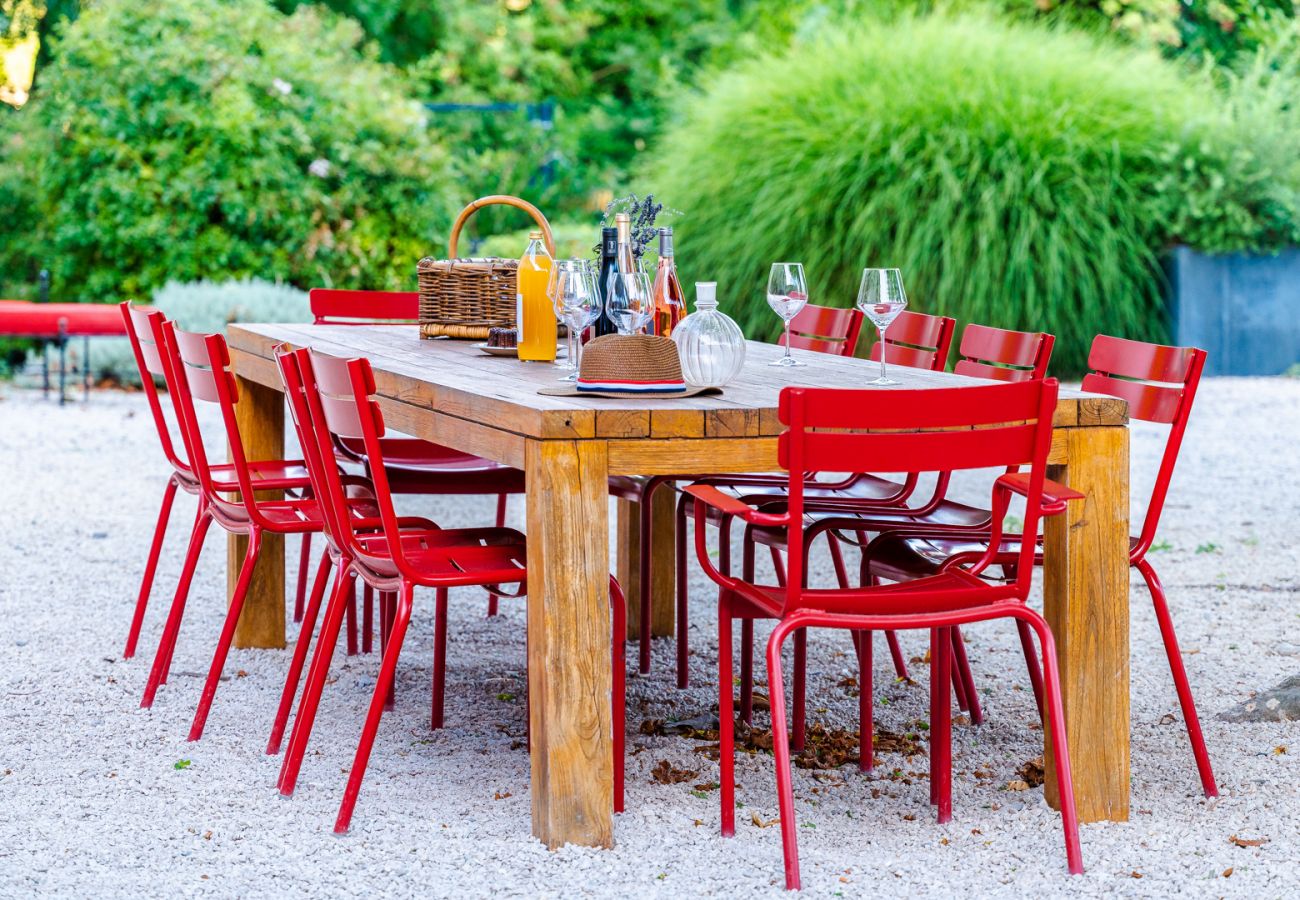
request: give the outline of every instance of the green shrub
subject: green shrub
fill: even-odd
[[[684,210],[677,250],[686,279],[717,279],[724,302],[751,337],[772,337],[780,325],[762,298],[768,264],[780,258],[804,261],[814,302],[846,307],[854,301],[862,266],[899,266],[914,309],[1003,327],[1051,331],[1058,337],[1054,372],[1080,371],[1090,340],[1099,332],[1156,340],[1165,337],[1158,256],[1176,238],[1230,250],[1285,237],[1290,213],[1271,191],[1260,159],[1241,152],[1251,135],[1225,133],[1212,86],[1147,53],[1117,47],[1092,36],[977,16],[932,17],[863,26],[742,65],[696,101],[660,148],[656,192]],[[1211,203],[1188,209],[1183,192],[1194,187]]]
[[[168,281],[254,277],[309,285],[397,288],[413,285],[415,262],[444,239],[456,202],[455,175],[420,106],[408,98],[393,71],[356,51],[362,36],[356,23],[310,8],[285,17],[262,0],[174,0],[166,4],[100,0],[63,29],[53,62],[41,73],[39,91],[19,115],[36,119],[25,145],[27,167],[37,176],[38,236],[55,281],[83,299],[116,300],[148,293]]]
[[[307,293],[285,285],[249,279],[240,281],[220,283],[206,281],[188,284],[169,283],[154,294],[151,303],[184,330],[206,333],[223,332],[228,324],[235,322],[308,322],[312,321]],[[123,339],[97,339],[90,342],[90,368],[96,380],[106,379],[123,384],[139,385],[138,369],[128,341]],[[80,349],[74,344],[74,352]]]

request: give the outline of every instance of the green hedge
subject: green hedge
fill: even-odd
[[[306,286],[322,284],[371,288],[412,287],[416,260],[445,243],[447,227],[461,197],[449,157],[392,70],[357,51],[362,34],[356,23],[312,8],[285,17],[263,0],[173,0],[164,4],[100,0],[63,30],[52,65],[41,72],[41,90],[16,117],[23,120],[22,146],[9,146],[0,164],[22,169],[22,180],[34,193],[39,222],[27,248],[0,247],[0,270],[46,264],[61,295],[97,301],[143,296],[168,281],[254,277]]]
[[[1249,146],[1253,136],[1234,127],[1208,79],[1187,75],[1155,54],[1125,49],[1089,35],[983,17],[934,15],[839,30],[744,64],[696,100],[660,147],[656,192],[684,210],[678,247],[684,277],[718,279],[721,298],[751,337],[773,337],[779,324],[762,299],[767,267],[774,260],[803,260],[815,304],[851,305],[863,266],[901,266],[913,309],[1004,327],[1052,331],[1058,337],[1054,371],[1079,372],[1093,335],[1102,332],[1155,340],[1165,337],[1158,255],[1177,239],[1212,249],[1256,248],[1295,240],[1294,185],[1280,182]]]

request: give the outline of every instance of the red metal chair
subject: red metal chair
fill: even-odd
[[[432,726],[441,727],[446,655],[448,589],[471,585],[489,587],[500,596],[522,596],[526,591],[526,549],[523,535],[511,529],[410,530],[396,517],[383,452],[384,423],[374,396],[375,386],[369,363],[363,359],[344,360],[302,350],[280,356],[290,392],[299,379],[316,445],[322,460],[340,438],[360,440],[373,464],[373,481],[381,528],[376,533],[359,532],[346,513],[348,498],[336,471],[321,465],[322,502],[333,507],[325,532],[341,559],[340,580],[329,602],[281,771],[279,786],[285,796],[293,792],[339,632],[347,586],[357,576],[378,591],[397,593],[379,673],[334,831],[346,832],[389,692],[411,612],[414,587],[433,587],[436,593]],[[625,601],[617,581],[611,575],[612,687],[615,812],[623,809],[624,661]],[[519,584],[518,593],[510,594],[502,585]]]
[[[507,510],[507,495],[524,493],[524,479],[521,471],[480,457],[420,439],[389,436],[383,439],[384,457],[391,489],[398,494],[458,495],[497,494],[496,527],[504,527]],[[366,325],[417,322],[419,315],[419,293],[412,292],[325,289],[316,287],[308,294],[315,325]],[[344,439],[337,443],[335,450],[342,462],[359,464],[369,474],[369,463],[359,441]],[[371,597],[365,588],[362,650],[369,652],[371,645]],[[496,615],[497,598],[490,595],[488,615]],[[300,621],[302,614],[300,590],[294,621]],[[304,544],[304,559],[310,549]]]
[[[941,823],[951,820],[951,704],[949,691],[953,628],[961,624],[1005,617],[1027,622],[1041,641],[1046,671],[1047,709],[1056,767],[1069,872],[1083,871],[1053,636],[1045,620],[1025,603],[1031,584],[1035,534],[1040,516],[1063,512],[1069,491],[1044,479],[1058,386],[1053,379],[1003,385],[935,390],[853,391],[787,387],[781,394],[780,416],[788,428],[778,443],[781,465],[789,471],[788,506],[780,513],[763,512],[704,483],[685,488],[695,501],[697,558],[719,588],[719,684],[721,828],[725,836],[734,835],[734,704],[732,670],[732,620],[770,618],[778,620],[766,647],[776,771],[787,888],[800,887],[789,737],[786,722],[781,646],[789,635],[813,626],[867,632],[876,629],[930,628],[932,637],[930,793]],[[804,501],[805,471],[853,471],[864,459],[883,464],[895,461],[901,470],[947,471],[997,466],[1028,467],[1027,473],[1000,476],[993,489],[993,509],[1005,512],[1012,493],[1026,498],[1026,534],[1018,552],[1023,564],[1012,581],[990,582],[981,577],[1002,544],[997,524],[985,554],[967,567],[952,564],[934,576],[897,585],[811,590],[803,586]],[[722,573],[710,560],[705,535],[709,507],[752,524],[788,529],[789,569],[786,585],[761,585]],[[871,694],[861,693],[860,767],[872,767]],[[859,641],[861,670],[870,670],[870,640]]]
[[[156,336],[160,333],[155,324],[163,321],[162,312],[134,306],[128,301],[119,304],[119,315],[125,327],[141,377],[142,385],[156,428],[164,455],[173,470],[167,482],[123,655],[126,659],[134,656],[174,499],[178,488],[200,499],[195,522],[196,529],[205,509],[199,477],[173,442],[171,427],[156,389],[155,378],[165,379],[166,375]],[[248,467],[252,480],[265,487],[300,491],[310,485],[308,474],[301,460],[249,462]],[[214,482],[226,485],[223,490],[236,491],[237,472],[232,464],[210,465]],[[300,579],[300,592],[305,587]]]
[[[1130,564],[1142,574],[1150,593],[1204,793],[1208,798],[1219,795],[1162,583],[1147,556],[1154,539],[1207,354],[1202,349],[1159,345],[1100,335],[1095,338],[1088,358],[1092,372],[1084,377],[1082,389],[1127,400],[1131,419],[1170,426],[1153,489],[1139,533],[1130,538]],[[871,544],[867,555],[872,575],[897,581],[931,575],[953,559],[968,558],[986,544],[989,527],[987,516],[984,524],[973,527],[938,526],[927,523],[886,534]],[[1041,709],[1041,684],[1038,662],[1023,630],[1021,634],[1031,679]],[[1010,538],[997,562],[1012,570],[1016,563]],[[1041,563],[1041,551],[1034,560]]]
[[[791,322],[791,347],[850,357],[855,354],[864,317],[860,310],[808,305]],[[900,315],[897,342],[890,333],[888,361],[904,365],[922,365],[939,371],[945,365],[951,341],[954,319],[912,312]],[[676,508],[676,541],[677,665],[678,686],[685,689],[689,685],[687,560],[685,530],[688,498],[683,494]],[[901,484],[864,473],[834,482],[819,482],[807,488],[811,495],[841,498],[863,498],[886,504],[904,502],[916,483],[915,477]],[[748,503],[781,502],[788,483],[783,477],[765,474],[710,475],[697,479],[726,489]],[[643,590],[648,590],[649,574],[648,517],[642,521],[643,548],[642,557]],[[895,638],[890,634],[890,646],[901,677],[906,677],[906,664]],[[649,671],[649,643],[642,641],[640,662],[642,673]],[[723,571],[730,571],[730,545],[723,544]],[[648,622],[649,608],[642,604],[643,636]],[[710,515],[709,523],[718,526],[722,517]],[[781,571],[781,560],[773,553],[773,564]],[[802,654],[802,638],[797,638],[797,646]],[[838,556],[839,546],[832,546],[832,552]],[[784,347],[784,332],[777,343]],[[878,346],[873,345],[872,354],[879,354]]]
[[[204,335],[183,332],[159,316],[148,319],[189,462],[201,490],[199,511],[181,577],[155,657],[140,706],[151,707],[159,685],[166,681],[188,594],[190,581],[209,526],[215,522],[228,533],[248,536],[248,545],[189,735],[189,741],[201,738],[261,547],[263,533],[298,534],[322,530],[324,523],[320,506],[314,499],[301,497],[281,500],[258,499],[256,491],[303,486],[300,480],[286,481],[253,477],[260,465],[247,460],[237,422],[238,389],[224,338],[220,334]],[[220,409],[234,480],[218,480],[218,469],[209,464],[195,400],[215,404]],[[351,513],[361,519],[373,516],[373,504],[363,499],[350,500]],[[323,579],[318,576],[318,588],[323,590]]]
[[[989,511],[946,499],[952,473],[939,472],[929,498],[917,506],[906,506],[904,501],[859,496],[846,498],[806,494],[805,510],[810,520],[807,547],[821,534],[828,535],[838,583],[847,587],[848,575],[839,546],[843,543],[865,548],[870,533],[919,523],[987,527]],[[1055,338],[1051,334],[1015,331],[974,324],[964,328],[955,373],[1010,382],[1045,378]],[[982,713],[965,658],[965,648],[954,628],[954,651],[959,665],[954,669],[954,688],[960,708],[969,713],[973,724],[982,723]],[[751,541],[767,545],[776,561],[784,550],[785,531],[749,526],[745,533],[745,560],[752,560]],[[944,334],[951,340],[952,326],[941,332],[944,323],[930,322],[928,334],[915,324],[901,333],[906,344],[925,344],[925,339]],[[795,719],[797,746],[801,746],[803,729],[801,696],[796,692]],[[891,635],[891,651],[900,677],[906,677],[896,639]],[[946,344],[934,361],[936,369],[941,369],[947,354]],[[748,710],[749,687],[745,688],[743,708]],[[915,486],[917,473],[908,473],[908,484]],[[752,654],[749,641],[743,641],[746,657]]]

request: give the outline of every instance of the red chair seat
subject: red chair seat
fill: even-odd
[[[524,535],[514,529],[470,528],[401,533],[404,559],[419,573],[440,584],[450,584],[460,577],[465,577],[468,584],[483,584],[485,578],[494,579],[500,583],[516,583],[524,577],[526,564],[526,543]],[[394,564],[388,538],[382,534],[358,536],[359,548],[364,551],[363,561],[369,568],[395,577],[399,572]]]
[[[0,306],[0,334],[20,336],[57,338],[62,334],[69,336],[125,336],[126,332],[121,312],[115,304],[39,303],[24,301],[1,301]]]

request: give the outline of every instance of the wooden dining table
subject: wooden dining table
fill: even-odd
[[[609,520],[608,478],[706,472],[777,472],[778,392],[792,384],[844,388],[864,386],[877,372],[877,363],[793,350],[806,367],[768,367],[781,348],[749,341],[744,369],[721,395],[662,400],[548,396],[537,393],[560,375],[552,365],[488,356],[467,341],[421,340],[415,326],[230,325],[228,339],[240,390],[239,425],[249,459],[280,458],[284,450],[284,402],[272,349],[280,342],[343,357],[367,357],[373,367],[379,404],[388,428],[525,470],[528,550],[527,655],[530,727],[532,832],[547,845],[613,846],[611,735],[610,705]],[[1129,435],[1126,404],[1114,398],[1062,389],[1055,413],[1049,476],[1087,495],[1045,523],[1044,607],[1057,642],[1078,809],[1082,821],[1127,820],[1130,788],[1129,681]],[[279,648],[285,645],[284,554],[282,539],[267,536],[237,632],[237,646]],[[653,515],[654,597],[630,599],[653,605],[657,633],[671,630],[673,521],[670,493],[666,513]],[[983,380],[940,372],[890,367],[902,390],[988,384]],[[629,543],[638,510],[626,501],[619,505],[619,539]],[[243,538],[229,539],[229,583],[233,585],[244,551]],[[635,583],[632,551],[619,554],[624,585]],[[1047,800],[1058,804],[1048,753]]]

